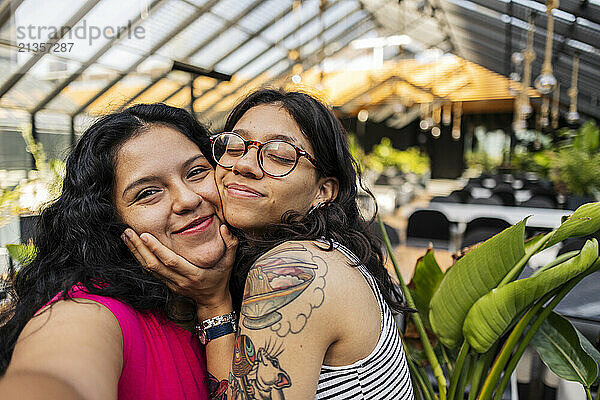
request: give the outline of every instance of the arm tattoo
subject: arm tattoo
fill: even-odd
[[[265,256],[256,261],[248,274],[241,311],[244,327],[255,330],[263,329],[268,327],[280,337],[284,337],[289,333],[299,333],[304,327],[313,310],[321,306],[324,300],[325,276],[328,269],[325,261],[302,244],[292,243],[281,249],[271,251]],[[305,292],[304,301],[298,304],[300,310],[291,315],[287,315],[283,319],[278,310],[295,300],[298,296]]]
[[[256,350],[253,341],[246,335],[239,335],[236,340],[236,344],[229,381],[232,390],[233,400],[281,400],[286,399],[282,390],[291,386],[291,379],[285,370],[280,366],[278,358],[283,351],[282,346],[268,344]]]
[[[210,400],[227,400],[228,380],[222,380],[220,381],[214,376],[209,372],[208,375],[208,385]]]

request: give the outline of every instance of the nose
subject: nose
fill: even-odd
[[[258,163],[258,150],[255,146],[251,145],[245,155],[244,155],[233,165],[232,169],[232,173],[255,179],[259,179],[263,177],[263,172]]]
[[[183,184],[178,185],[175,187],[171,188],[172,206],[173,212],[177,214],[183,214],[188,212],[193,211],[198,208],[203,201],[203,199],[201,195],[193,190],[190,186],[182,183]]]

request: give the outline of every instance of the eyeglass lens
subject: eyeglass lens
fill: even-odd
[[[296,164],[297,158],[297,153],[294,146],[284,141],[272,141],[263,145],[258,156],[260,165],[265,173],[276,176],[284,175],[290,172]],[[215,139],[213,146],[213,154],[218,164],[226,168],[230,168],[240,159],[245,155],[245,144],[242,138],[232,134],[222,134]]]

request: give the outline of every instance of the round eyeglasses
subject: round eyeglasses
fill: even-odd
[[[301,157],[305,157],[309,161],[316,167],[316,160],[304,150],[289,142],[277,139],[264,142],[250,140],[246,140],[236,133],[232,132],[224,132],[211,137],[212,151],[213,156],[218,165],[227,169],[231,169],[240,159],[246,155],[251,145],[257,147],[257,157],[258,163],[262,171],[266,174],[273,177],[282,177],[287,175],[293,171]]]

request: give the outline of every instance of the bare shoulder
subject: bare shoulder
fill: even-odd
[[[255,330],[259,330],[268,327],[281,337],[286,336],[290,333],[298,333],[303,330],[307,322],[313,315],[315,310],[323,307],[329,276],[329,267],[323,250],[319,249],[314,243],[307,241],[291,241],[282,244],[272,249],[259,258],[252,266],[247,276],[241,313],[244,327]],[[282,315],[288,317],[282,319]]]
[[[121,372],[123,344],[120,326],[115,316],[104,305],[88,300],[77,299],[58,301],[37,314],[28,322],[18,338],[7,373],[27,371],[53,376],[79,389],[81,393],[95,393],[89,399],[111,399],[116,398],[118,380]]]
[[[55,302],[39,311],[35,315],[27,324],[21,334],[17,344],[59,331],[66,335],[76,335],[90,333],[92,327],[102,327],[102,331],[98,331],[98,335],[109,336],[121,336],[120,326],[115,316],[104,306],[97,302],[86,299],[70,299]]]

